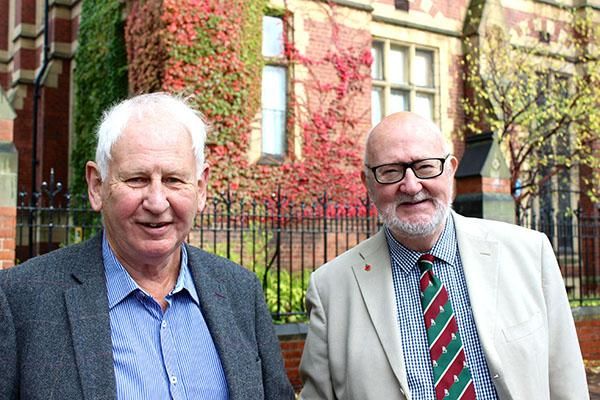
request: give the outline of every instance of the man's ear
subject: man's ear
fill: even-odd
[[[453,177],[454,177],[455,173],[456,173],[458,166],[459,163],[457,158],[455,156],[451,155],[449,158],[450,176]]]
[[[210,171],[210,167],[208,163],[204,163],[203,170],[197,181],[198,199],[198,206],[197,210],[199,214],[204,208],[206,204],[207,194],[207,185]]]
[[[99,168],[95,162],[89,161],[86,164],[86,174],[85,174],[88,187],[88,198],[91,206],[93,210],[99,212],[102,208],[102,181]]]

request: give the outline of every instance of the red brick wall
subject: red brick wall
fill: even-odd
[[[33,87],[28,85],[26,91],[23,107],[19,109],[14,110],[17,115],[14,121],[14,143],[19,154],[18,165],[18,190],[24,189],[30,191],[31,180],[32,146],[32,131],[33,103],[31,99],[33,98]]]
[[[450,62],[448,74],[452,77],[450,80],[450,85],[448,93],[448,106],[447,110],[442,110],[442,113],[447,112],[447,117],[453,121],[452,134],[453,154],[459,159],[461,159],[465,150],[465,144],[463,136],[465,120],[464,115],[460,101],[464,94],[463,81],[462,77],[463,73],[463,69],[461,65],[462,56],[456,55],[452,57],[452,62]]]
[[[39,105],[38,144],[37,149],[38,167],[36,180],[38,188],[41,182],[48,179],[50,168],[54,168],[57,180],[68,186],[69,116],[70,70],[70,64],[69,60],[62,60],[63,71],[58,80],[58,87],[42,87]],[[33,86],[28,85],[27,92],[22,110],[16,110],[17,116],[14,129],[15,135],[15,145],[19,153],[19,189],[25,188],[29,192],[31,183],[31,177],[33,98]]]
[[[5,269],[14,265],[15,253],[16,221],[16,207],[0,207],[0,269]]]
[[[8,12],[8,0],[0,0],[0,51],[7,51],[9,43],[8,34],[8,29],[9,25],[8,21],[9,17]],[[0,87],[6,88],[8,84],[8,74],[0,72]]]
[[[280,341],[281,349],[284,360],[285,367],[288,377],[297,393],[301,389],[302,385],[299,374],[299,366],[304,345],[305,337],[300,335],[292,336],[280,337]]]
[[[8,268],[14,265],[15,254],[16,224],[16,200],[14,206],[0,206],[0,269]],[[0,119],[0,142],[9,143],[13,141],[13,119]]]
[[[596,318],[594,319],[589,319],[576,321],[576,328],[584,360],[589,360],[600,361],[600,318]]]
[[[36,0],[15,0],[15,18],[16,24],[22,23],[35,24]]]
[[[312,19],[308,17],[304,19],[304,34],[308,35],[309,39],[306,55],[309,60],[322,62],[328,50],[340,51],[352,48],[355,52],[359,49],[370,48],[371,40],[371,33],[363,27],[350,27],[345,25],[345,20],[351,11],[339,5],[333,5],[331,15],[333,19],[328,19],[323,22]],[[353,98],[349,105],[348,115],[359,115],[363,117],[350,134],[354,133],[365,136],[371,127],[370,112],[371,105],[370,90],[370,82],[368,82],[362,93],[352,93]],[[330,83],[339,81],[331,62],[324,62],[323,65],[318,65],[311,67],[317,78],[323,83]],[[315,83],[309,81],[308,105],[310,110],[318,110],[322,108],[320,96],[309,86]],[[337,33],[331,32],[334,26],[338,29]],[[362,155],[362,147],[356,150]]]
[[[69,147],[69,120],[70,68],[70,60],[62,60],[62,73],[58,78],[58,87],[54,88],[44,88],[41,100],[41,107],[40,120],[43,121],[40,131],[38,154],[41,167],[41,181],[48,180],[50,173],[50,169],[54,167],[56,181],[61,182],[68,188],[68,167],[69,159],[68,155]]]
[[[12,142],[13,140],[13,127],[14,125],[13,120],[1,119],[0,120],[0,142]]]
[[[510,179],[505,179],[486,177],[476,177],[461,178],[456,190],[457,195],[475,193],[495,193],[510,194],[511,192]]]

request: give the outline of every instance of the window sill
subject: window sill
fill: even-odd
[[[260,165],[267,165],[276,166],[281,165],[284,161],[285,159],[283,155],[266,154],[262,154],[260,158],[258,159],[257,164]]]

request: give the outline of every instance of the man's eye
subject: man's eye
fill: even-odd
[[[131,177],[133,178],[128,178],[126,181],[127,184],[131,186],[141,186],[145,184],[146,183],[146,179],[142,177]]]
[[[379,169],[379,173],[382,175],[392,175],[397,174],[401,172],[401,168],[396,166],[387,166],[383,168],[381,168]]]
[[[420,163],[414,166],[419,171],[428,171],[436,169],[436,165],[433,163],[427,162],[423,162],[425,163]]]
[[[164,182],[168,184],[180,184],[184,182],[182,179],[175,177],[168,177],[164,179]]]

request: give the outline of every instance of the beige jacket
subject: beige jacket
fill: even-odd
[[[545,400],[583,400],[589,397],[580,349],[563,281],[551,245],[544,234],[509,224],[462,217],[454,213],[458,245],[476,325],[492,378],[500,399]],[[389,254],[384,231],[376,235],[336,258],[313,273],[306,297],[311,320],[300,369],[304,384],[301,398],[305,400],[366,400],[411,399],[406,377],[400,332],[398,328]],[[370,264],[370,271],[365,271],[364,264]]]

